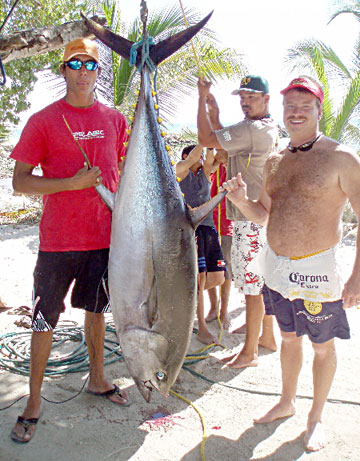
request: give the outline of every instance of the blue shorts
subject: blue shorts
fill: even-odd
[[[109,253],[109,249],[102,249],[98,250],[59,252],[47,252],[39,251],[37,262],[34,272],[33,307],[32,331],[52,331],[57,324],[60,314],[65,311],[64,300],[71,285],[74,281],[71,298],[71,305],[91,312],[100,313],[110,312],[107,284],[107,272]]]
[[[264,285],[263,290],[263,297],[265,306],[266,314],[275,316],[282,332],[295,332],[298,337],[307,334],[310,340],[314,343],[324,343],[335,337],[346,339],[350,339],[350,330],[345,311],[343,308],[343,300],[332,302],[314,302],[301,299],[296,299],[292,301],[285,298],[279,293]]]
[[[199,272],[207,272],[226,271],[226,265],[222,251],[219,243],[218,234],[214,226],[212,227],[204,225],[199,225],[195,232],[196,238],[198,257],[198,268]]]
[[[232,272],[231,259],[232,236],[223,235],[225,236],[221,236],[221,247],[224,257],[226,265],[225,279],[227,279],[232,280],[233,276]]]

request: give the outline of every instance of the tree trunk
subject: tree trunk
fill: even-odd
[[[46,53],[66,46],[69,42],[78,38],[94,38],[94,35],[90,32],[85,24],[84,20],[66,23],[59,26],[22,31],[3,37],[0,36],[0,57],[3,63],[6,63],[16,59],[20,59]],[[104,25],[107,19],[95,16],[92,19],[99,24]]]

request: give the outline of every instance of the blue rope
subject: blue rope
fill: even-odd
[[[131,66],[136,66],[137,53],[139,48],[142,47],[142,58],[140,66],[137,68],[140,73],[145,64],[149,67],[150,71],[153,72],[156,68],[155,64],[150,57],[149,54],[150,45],[156,45],[153,37],[150,36],[145,39],[140,40],[139,42],[133,43],[132,48],[131,46],[130,53],[129,62]]]

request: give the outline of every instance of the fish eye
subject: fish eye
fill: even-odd
[[[164,372],[160,371],[156,372],[156,377],[158,380],[159,381],[164,381],[166,378],[166,374]]]

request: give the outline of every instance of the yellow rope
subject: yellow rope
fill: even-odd
[[[290,257],[291,260],[296,260],[305,259],[315,255],[317,255],[323,252],[327,251],[327,248],[326,250],[322,250],[309,254],[302,256],[298,256]]]
[[[245,175],[249,167],[251,159],[251,153],[249,153],[248,158],[247,164],[244,170],[241,174],[242,178]]]
[[[203,79],[203,77],[198,58],[194,45],[192,40],[190,40],[197,68],[198,68],[199,76],[202,81]],[[184,19],[184,21],[187,28],[189,26],[181,0],[179,0],[180,5]]]
[[[223,328],[222,323],[220,319],[220,306],[222,290],[222,286],[220,284],[219,291],[219,297],[217,303],[217,319],[219,326],[220,330],[219,337],[219,342],[221,341],[223,333]],[[218,236],[220,247],[221,245],[221,201],[218,205]],[[217,170],[217,193],[219,192],[220,184],[220,164]]]
[[[201,453],[201,457],[202,461],[205,461],[205,444],[207,436],[206,433],[206,424],[203,416],[200,411],[195,406],[192,402],[178,394],[175,391],[171,390],[169,392],[178,398],[184,401],[188,404],[191,405],[198,414],[200,416],[201,424],[202,422],[203,435],[200,449]]]

